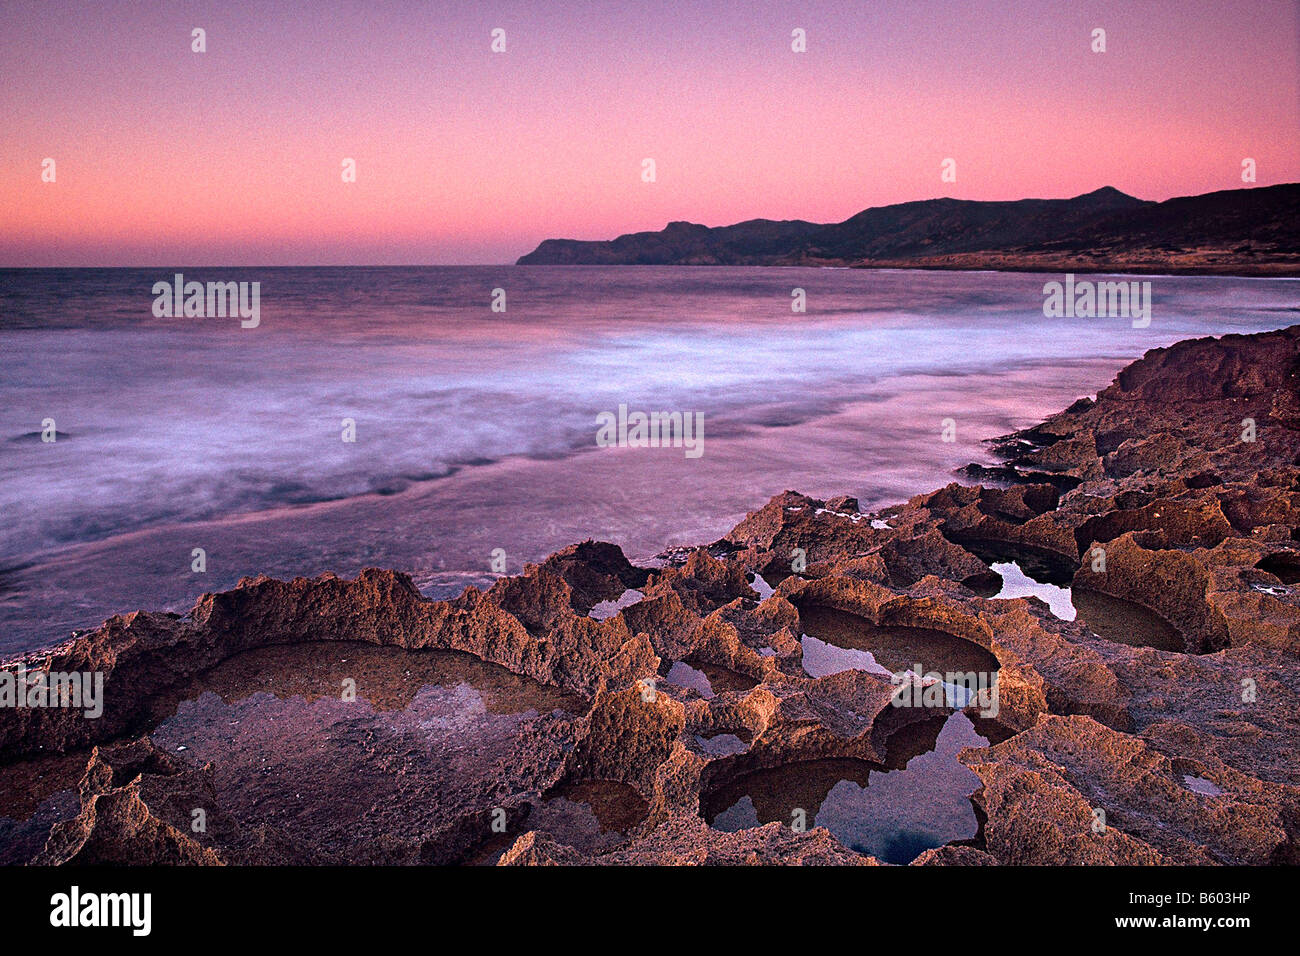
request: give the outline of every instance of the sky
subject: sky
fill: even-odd
[[[943,196],[985,200],[1073,196],[1107,185],[1149,200],[1241,187],[1241,160],[1255,159],[1259,186],[1300,180],[1300,4],[1293,0],[1036,0],[953,0],[492,2],[83,2],[6,0],[0,7],[0,266],[172,265],[465,264],[512,262],[547,237],[602,239],[685,220],[718,226],[757,217],[835,222],[871,206]],[[1106,52],[1092,52],[1094,28],[1106,30]],[[343,182],[343,159],[356,160],[356,182]],[[205,30],[206,53],[192,51],[194,28]],[[794,29],[806,32],[806,53],[791,50]],[[492,31],[505,30],[505,52],[492,51]],[[945,159],[955,161],[955,182],[940,178]],[[642,181],[646,158],[655,160],[655,182]],[[42,181],[44,160],[54,159],[54,182]]]

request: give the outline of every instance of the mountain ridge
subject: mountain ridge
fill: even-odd
[[[1300,274],[1300,183],[1222,191],[1157,201],[1137,199],[1109,185],[1068,199],[964,200],[946,197],[870,207],[837,224],[756,218],[718,228],[676,219],[661,230],[628,233],[611,240],[547,239],[516,262],[521,265],[834,265],[862,267],[1092,269]]]

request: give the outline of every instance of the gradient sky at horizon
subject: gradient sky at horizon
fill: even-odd
[[[719,226],[755,217],[836,222],[870,206],[941,196],[974,199],[1072,196],[1107,184],[1149,200],[1239,187],[1242,158],[1257,160],[1259,186],[1300,180],[1300,4],[1293,0],[1080,2],[1076,0],[851,0],[799,3],[709,0],[571,3],[88,3],[5,2],[0,13],[0,265],[454,264],[511,262],[548,236],[599,240],[684,219]],[[1107,29],[1107,53],[1090,52],[1092,28]],[[190,30],[207,31],[207,53],[191,53]],[[490,51],[492,28],[506,29],[507,53]],[[44,157],[57,160],[57,183],[39,180]],[[357,183],[341,182],[342,158],[357,161]],[[657,183],[640,181],[644,157],[656,159]],[[790,33],[806,29],[808,52],[792,53]],[[940,163],[956,159],[957,183],[941,182]]]

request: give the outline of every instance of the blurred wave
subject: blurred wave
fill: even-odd
[[[1285,324],[1300,286],[1284,280],[1154,276],[1151,327],[1134,330],[1126,319],[1045,319],[1041,285],[1055,276],[807,269],[542,267],[189,269],[0,270],[0,567],[59,545],[95,540],[171,521],[201,519],[368,494],[387,494],[511,456],[563,459],[593,448],[597,413],[625,403],[636,409],[704,412],[707,440],[793,426],[829,415],[902,375],[967,376],[1106,359],[1122,363],[1153,347],[1191,336],[1266,329]],[[178,271],[197,281],[261,281],[261,327],[244,331],[236,319],[157,319],[152,314],[152,285]],[[38,440],[44,418],[55,419],[61,438],[51,445]],[[791,288],[807,290],[808,313],[791,313]],[[507,312],[490,311],[491,292],[506,289]],[[356,444],[340,440],[345,417],[356,420]]]

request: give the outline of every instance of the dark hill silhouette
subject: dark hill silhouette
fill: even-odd
[[[941,198],[870,208],[836,224],[756,219],[721,228],[673,221],[663,231],[628,234],[609,241],[545,240],[518,264],[612,264],[759,265],[823,264],[949,268],[1145,268],[1175,271],[1258,271],[1281,274],[1300,270],[1300,183],[1225,191],[1158,202],[1143,201],[1108,186],[1070,199],[1030,199],[989,202]]]

